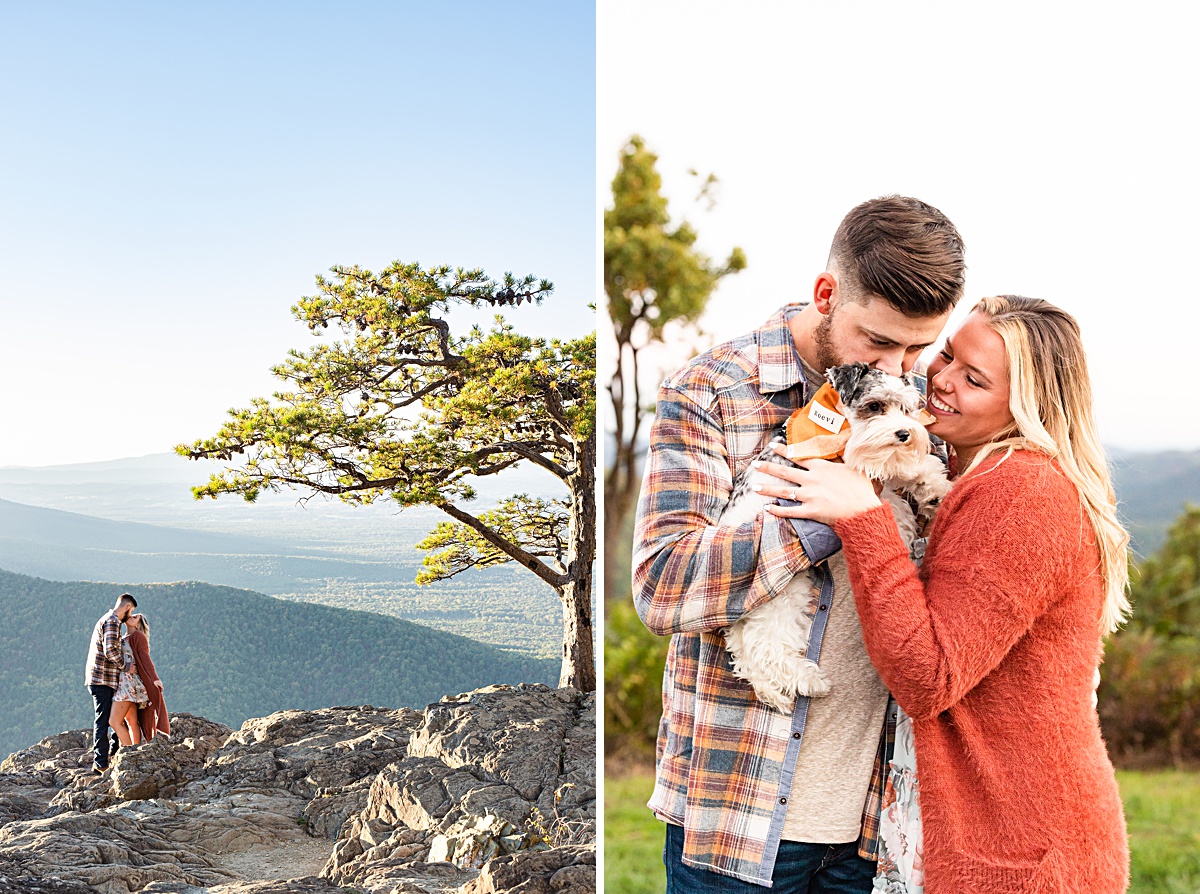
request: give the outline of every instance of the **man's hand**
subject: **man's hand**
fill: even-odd
[[[160,690],[161,691],[165,691],[163,684],[161,680],[157,680],[156,679],[155,684]]]
[[[804,466],[762,462],[756,464],[757,470],[779,479],[776,485],[755,486],[757,491],[766,496],[801,501],[802,505],[794,506],[767,505],[766,510],[775,516],[789,518],[806,518],[828,524],[857,515],[881,505],[874,482],[846,465],[818,459],[804,460]],[[778,445],[774,449],[781,455],[786,455],[786,450]]]

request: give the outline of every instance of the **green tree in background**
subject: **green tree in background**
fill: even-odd
[[[656,169],[657,156],[646,149],[642,138],[633,135],[620,152],[618,171],[612,182],[613,204],[604,214],[604,284],[617,347],[616,364],[607,388],[614,417],[614,456],[605,478],[605,602],[612,601],[629,548],[621,533],[639,489],[637,442],[648,411],[639,387],[640,353],[653,342],[662,340],[665,327],[672,323],[692,325],[700,318],[713,291],[723,277],[745,268],[746,260],[741,248],[734,248],[724,264],[717,265],[695,248],[696,232],[685,220],[672,227],[666,199],[661,193],[661,179]],[[700,196],[709,196],[716,179],[711,175],[705,180]]]
[[[1167,540],[1157,552],[1132,569],[1130,598],[1134,610],[1128,626],[1110,638],[1106,646],[1098,705],[1105,736],[1112,758],[1128,766],[1172,764],[1180,768],[1200,762],[1200,506],[1188,506],[1169,530]]]
[[[192,491],[197,498],[235,492],[252,502],[263,489],[300,488],[362,505],[386,496],[401,506],[430,505],[451,516],[418,545],[427,552],[418,582],[441,581],[468,569],[518,562],[556,590],[563,607],[564,639],[560,685],[591,691],[596,688],[591,609],[593,566],[596,548],[595,449],[595,333],[574,340],[543,340],[520,335],[498,315],[490,332],[476,327],[457,337],[445,318],[453,307],[509,306],[541,301],[554,287],[531,277],[494,281],[480,271],[395,263],[377,274],[358,267],[332,267],[332,278],[317,277],[319,294],[301,299],[292,312],[316,334],[334,324],[345,337],[303,351],[295,350],[272,371],[288,385],[271,399],[255,398],[248,409],[233,410],[216,436],[176,447],[177,453],[195,459],[218,459],[238,463]],[[489,511],[472,515],[463,505],[475,496],[466,476],[494,475],[525,461],[554,474],[567,488],[567,498],[549,501],[516,494]]]
[[[1141,562],[1132,576],[1132,599],[1134,611],[1130,627],[1150,630],[1159,635],[1170,637],[1187,636],[1200,637],[1200,506],[1192,505],[1171,525],[1166,542],[1155,554]]]

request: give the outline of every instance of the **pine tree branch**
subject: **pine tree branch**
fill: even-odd
[[[508,539],[497,533],[474,516],[449,503],[441,503],[436,506],[450,516],[475,531],[483,539],[508,555],[535,574],[561,594],[561,589],[571,580],[567,574],[556,572],[533,555]]]

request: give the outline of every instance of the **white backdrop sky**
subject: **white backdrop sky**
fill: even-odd
[[[747,250],[749,268],[721,284],[702,325],[718,342],[756,327],[783,303],[808,298],[840,217],[861,200],[889,193],[912,194],[937,206],[955,222],[967,243],[967,300],[998,293],[1019,293],[1052,300],[1078,317],[1088,349],[1102,436],[1110,446],[1145,449],[1200,448],[1200,411],[1190,389],[1197,351],[1200,178],[1196,118],[1200,65],[1182,4],[1009,3],[989,5],[931,2],[775,3],[601,1],[598,25],[598,193],[606,205],[620,147],[635,132],[657,153],[672,211],[697,225],[703,249],[722,259],[734,244]],[[696,184],[684,173],[691,167],[720,177],[719,203],[711,214],[691,203]]]
[[[554,281],[557,291],[542,306],[505,309],[519,330],[545,336],[576,336],[592,329],[596,273],[595,166],[595,12],[591,2],[461,2],[225,3],[9,3],[0,8],[4,50],[0,57],[0,302],[4,310],[0,374],[4,404],[0,465],[41,465],[143,455],[215,433],[228,409],[277,388],[268,368],[312,339],[289,309],[331,264],[357,264],[376,270],[396,259],[540,276]]]

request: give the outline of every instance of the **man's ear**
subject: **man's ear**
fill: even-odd
[[[822,315],[827,315],[835,304],[838,297],[838,283],[835,275],[828,270],[818,275],[813,288],[813,304]]]

